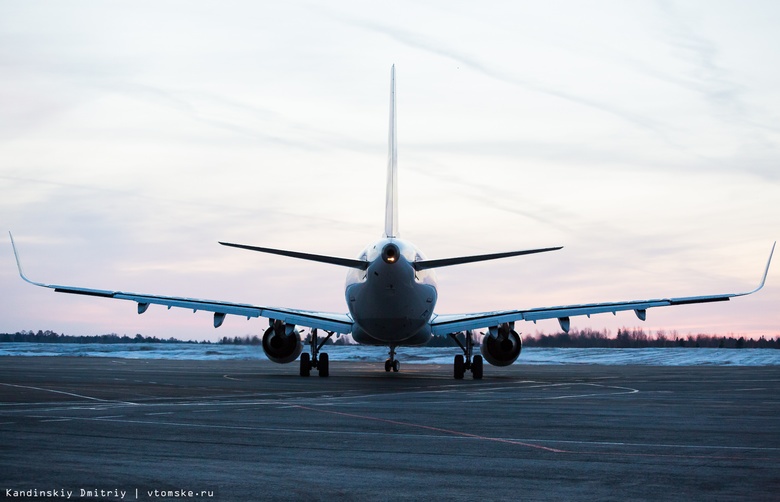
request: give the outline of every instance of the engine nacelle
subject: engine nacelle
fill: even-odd
[[[297,359],[302,351],[303,345],[298,332],[293,325],[288,325],[276,319],[271,326],[265,331],[262,340],[263,349],[267,357],[273,362],[282,364],[289,363]]]
[[[515,331],[504,325],[496,329],[490,329],[491,333],[484,337],[481,345],[480,350],[485,360],[492,365],[497,366],[507,366],[512,364],[520,355],[522,348],[522,341],[520,335]]]

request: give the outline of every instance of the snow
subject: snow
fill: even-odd
[[[726,366],[771,366],[780,365],[780,350],[766,349],[659,348],[619,349],[589,348],[585,349],[563,348],[525,348],[515,364],[543,365],[569,364],[624,365],[677,366],[721,365]],[[260,346],[237,345],[168,343],[97,344],[0,343],[0,356],[51,356],[104,357],[138,359],[223,360],[267,360]],[[405,364],[451,364],[454,356],[459,353],[457,348],[401,348],[397,349],[398,359]],[[328,346],[325,350],[329,355],[331,361],[352,361],[383,362],[387,356],[387,348],[360,346]]]

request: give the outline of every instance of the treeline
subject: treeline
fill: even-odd
[[[75,344],[88,343],[115,344],[140,343],[199,343],[191,341],[183,341],[172,337],[167,339],[161,339],[156,337],[144,336],[137,334],[132,337],[125,335],[120,336],[114,333],[101,335],[81,336],[75,336],[60,334],[49,330],[36,332],[23,330],[19,332],[0,334],[0,342],[53,343],[71,343]]]
[[[650,335],[640,328],[621,328],[614,337],[609,330],[600,331],[589,329],[578,330],[574,329],[568,333],[560,332],[553,334],[538,333],[521,335],[524,347],[561,348],[662,348],[666,347],[719,348],[739,349],[746,348],[769,348],[780,349],[780,337],[767,339],[763,336],[758,339],[748,339],[744,337],[707,335],[703,334],[680,336],[676,331],[668,332],[662,330]],[[441,347],[457,346],[450,336],[435,336],[426,346]],[[463,343],[463,336],[459,337]]]
[[[567,333],[561,332],[553,334],[536,333],[522,335],[524,347],[565,348],[643,348],[688,347],[741,349],[746,348],[763,348],[780,349],[780,337],[772,338],[747,339],[743,336],[719,336],[702,334],[681,336],[675,331],[667,332],[662,330],[650,335],[640,328],[621,328],[614,337],[609,330],[600,331],[589,329],[578,330],[574,329]],[[110,334],[87,336],[75,336],[60,334],[49,330],[36,332],[30,331],[0,334],[0,342],[55,343],[90,343],[113,344],[142,343],[213,343],[209,341],[183,341],[172,337],[165,339],[138,334],[134,336]],[[224,337],[216,343],[235,345],[261,345],[262,341],[261,337],[248,335],[243,337]],[[433,347],[454,347],[458,345],[448,336],[435,336],[426,346]],[[329,339],[327,344],[346,345],[354,343],[348,335]]]
[[[218,344],[237,345],[262,345],[262,337],[256,335],[252,336],[247,335],[243,337],[224,337],[217,342]],[[355,344],[349,337],[343,336],[334,336],[327,340],[326,345],[350,345]],[[305,344],[311,342],[308,334],[303,340]],[[320,337],[320,343],[324,338]]]
[[[629,329],[621,328],[613,338],[608,329],[603,332],[589,329],[577,330],[571,330],[569,334],[561,332],[549,335],[542,333],[523,336],[523,344],[527,347],[574,348],[654,348],[675,347],[740,349],[745,348],[780,348],[780,337],[767,339],[763,336],[758,339],[747,339],[742,336],[719,336],[703,334],[680,336],[675,330],[668,333],[662,330],[658,331],[654,334],[649,334],[640,328]]]

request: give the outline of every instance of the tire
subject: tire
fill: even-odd
[[[329,359],[327,353],[322,353],[319,357],[318,365],[319,375],[321,377],[329,377]]]
[[[392,371],[396,373],[400,371],[400,363],[398,360],[394,360],[392,366]]]
[[[300,357],[300,377],[306,377],[310,376],[311,363],[310,360],[310,354],[306,353],[302,353]]]
[[[454,378],[459,380],[464,378],[465,370],[464,356],[461,354],[457,354],[454,359]]]
[[[385,370],[386,372],[390,372],[392,368],[392,361],[389,359],[388,358],[385,362]]]
[[[473,357],[472,366],[471,370],[472,372],[473,379],[477,380],[482,379],[483,375],[483,358],[480,354]]]

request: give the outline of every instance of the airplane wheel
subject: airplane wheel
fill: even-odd
[[[454,379],[463,379],[465,373],[465,369],[464,356],[461,354],[457,354],[454,359]]]
[[[393,372],[397,372],[396,373],[400,371],[400,363],[398,360],[394,360],[392,364],[392,368]]]
[[[300,376],[305,377],[311,376],[310,375],[311,364],[310,359],[310,354],[306,353],[302,353],[300,357]]]
[[[329,359],[327,353],[321,353],[319,356],[318,368],[320,377],[329,377]]]
[[[386,372],[390,372],[392,368],[392,361],[389,359],[388,358],[385,362],[385,370]]]
[[[480,354],[473,357],[472,366],[471,370],[472,372],[473,379],[477,380],[482,379],[483,375],[483,358]]]

